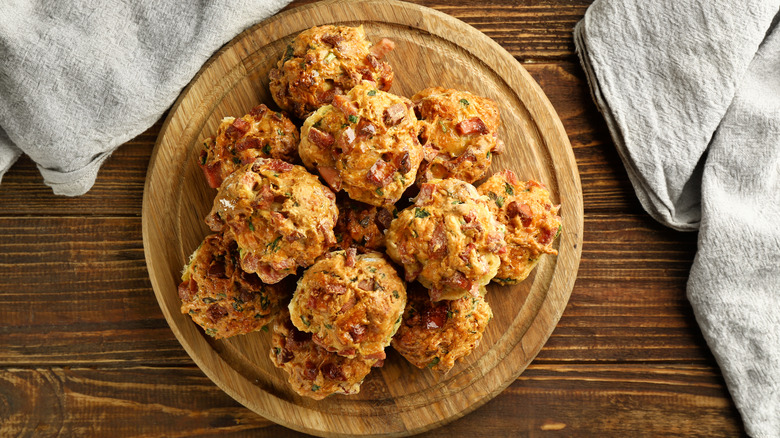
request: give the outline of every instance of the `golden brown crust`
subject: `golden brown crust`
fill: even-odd
[[[331,394],[355,394],[359,392],[361,383],[371,370],[372,366],[381,366],[383,362],[376,359],[367,359],[360,357],[349,359],[330,352],[312,342],[312,335],[298,330],[291,322],[289,313],[286,309],[281,312],[274,324],[270,357],[274,364],[288,373],[288,380],[295,392],[302,396],[320,400]]]
[[[259,330],[268,324],[279,310],[280,304],[292,292],[285,290],[284,285],[267,285],[262,283],[257,275],[243,271],[238,264],[238,248],[234,241],[219,234],[213,234],[206,237],[200,246],[192,255],[182,275],[182,282],[179,286],[178,293],[182,301],[181,312],[188,315],[211,336],[218,339]]]
[[[495,220],[488,207],[488,198],[480,195],[472,185],[463,181],[451,178],[444,180],[435,180],[422,185],[414,205],[400,212],[391,225],[386,235],[387,252],[393,260],[404,266],[407,281],[417,280],[429,289],[431,300],[459,299],[467,294],[476,295],[480,287],[486,285],[495,274],[500,263],[498,254],[504,251],[504,227]]]
[[[205,141],[200,157],[200,165],[203,170],[209,184],[213,188],[217,188],[227,176],[243,165],[254,162],[258,158],[275,158],[290,162],[296,161],[299,138],[298,128],[283,114],[273,111],[261,104],[253,109],[241,118],[225,117],[218,128],[216,136]]]
[[[402,324],[392,341],[392,347],[418,368],[430,368],[441,373],[447,373],[454,365],[456,361],[470,354],[478,345],[483,333],[492,317],[492,310],[484,298],[485,290],[475,296],[468,296],[455,300],[431,301],[423,287],[410,287]]]
[[[390,65],[381,60],[388,51],[392,50],[394,44],[385,38],[373,46],[367,39],[362,26],[356,27],[326,25],[306,30],[295,37],[276,66],[269,74],[271,94],[275,102],[283,109],[302,119],[325,104],[329,104],[335,95],[344,94],[364,80],[374,83],[375,88],[385,91],[390,89],[393,79],[393,73]]]
[[[558,254],[552,246],[561,229],[561,219],[558,214],[561,205],[552,205],[549,192],[542,184],[532,180],[521,182],[511,170],[505,170],[492,176],[477,189],[480,193],[490,198],[489,206],[498,221],[506,226],[507,251],[500,255],[501,263],[494,281],[502,285],[518,283],[526,278],[544,254]]]
[[[412,97],[420,124],[419,139],[424,148],[424,159],[418,174],[418,185],[434,179],[457,178],[473,184],[486,173],[492,162],[492,155],[501,151],[502,145],[497,138],[497,133],[501,123],[498,107],[492,100],[464,91],[435,87],[423,90]]]
[[[332,105],[326,105],[307,118],[301,130],[299,153],[305,166],[313,171],[317,171],[336,192],[343,188],[352,199],[372,205],[380,206],[395,204],[406,189],[414,183],[417,170],[422,159],[422,149],[417,138],[417,120],[409,100],[377,89],[373,83],[364,82],[354,87],[346,96],[336,96]]]
[[[406,286],[382,254],[374,252],[358,255],[354,249],[344,251],[336,251],[321,259],[304,273],[289,305],[292,321],[299,330],[314,333],[313,342],[345,357],[363,356],[367,358],[384,359],[384,347],[389,345],[392,336],[398,328],[406,301]]]
[[[224,229],[234,237],[239,247],[241,265],[244,270],[257,273],[265,283],[276,283],[286,276],[295,273],[298,266],[307,267],[336,243],[333,231],[338,215],[334,194],[303,168],[280,160],[261,158],[231,174],[222,184],[214,201],[212,210],[205,220],[214,232]]]

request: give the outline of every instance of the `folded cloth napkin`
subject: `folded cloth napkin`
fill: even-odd
[[[604,117],[642,206],[657,220],[678,230],[699,230],[698,250],[688,281],[688,297],[705,338],[719,364],[748,433],[754,436],[780,436],[780,239],[780,47],[780,0],[656,0],[595,0],[575,29],[575,42],[595,100]]]
[[[247,27],[270,16],[287,4],[290,0],[253,0],[169,1],[141,0],[55,1],[5,0],[0,5],[0,174],[0,179],[23,152],[35,161],[47,184],[58,194],[75,196],[85,193],[93,184],[100,166],[113,150],[151,126],[175,100],[181,91],[210,56],[221,46]]]

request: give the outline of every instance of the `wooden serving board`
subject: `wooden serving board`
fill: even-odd
[[[202,69],[174,105],[162,129],[149,165],[143,200],[143,239],[149,274],[159,304],[174,333],[196,364],[223,390],[251,410],[282,425],[316,435],[400,436],[422,432],[461,417],[485,403],[515,380],[542,348],[561,316],[573,286],[581,254],[583,210],[580,180],[570,144],[558,116],[537,84],[513,57],[481,32],[445,14],[416,5],[387,0],[325,1],[285,12],[247,30],[216,54]],[[177,289],[183,264],[209,231],[203,222],[216,192],[208,187],[196,162],[203,139],[213,135],[223,116],[240,116],[261,102],[274,107],[268,88],[267,75],[297,32],[322,24],[363,25],[372,42],[386,36],[394,40],[397,48],[387,56],[396,74],[391,92],[409,97],[427,86],[465,89],[498,102],[504,124],[500,132],[508,150],[494,160],[492,170],[513,169],[521,179],[541,180],[551,191],[554,202],[562,204],[563,233],[557,242],[559,255],[544,257],[530,278],[515,287],[489,286],[487,299],[495,313],[478,348],[444,376],[413,367],[390,348],[384,367],[372,371],[356,396],[331,396],[320,402],[297,396],[287,384],[286,375],[269,360],[270,334],[262,331],[217,342],[206,335],[185,315],[181,314]]]

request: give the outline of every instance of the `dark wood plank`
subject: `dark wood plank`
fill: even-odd
[[[140,218],[90,217],[0,217],[0,266],[6,267],[0,273],[0,364],[51,365],[100,363],[143,364],[190,364],[190,360],[173,336],[161,314],[148,280],[141,239]],[[645,215],[623,215],[587,214],[582,262],[569,304],[551,339],[538,357],[540,361],[561,363],[589,361],[682,362],[712,363],[700,335],[684,295],[686,278],[695,251],[695,236],[666,229]]]
[[[478,2],[466,0],[445,1],[437,0],[412,0],[411,2],[438,10],[461,20],[473,26],[495,40],[514,56],[523,61],[573,60],[575,58],[572,33],[575,24],[579,21],[592,0],[555,0],[542,2],[537,0],[503,0]],[[295,0],[286,9],[314,2],[316,0]]]
[[[466,436],[478,437],[551,435],[556,436],[632,436],[727,437],[741,433],[735,410],[723,388],[720,376],[710,368],[692,365],[659,366],[605,365],[579,365],[564,367],[532,364],[521,377],[500,395],[477,411],[451,424],[420,436],[435,437]],[[133,437],[171,436],[191,437],[216,436],[298,437],[303,435],[276,425],[241,406],[225,394],[198,370],[190,367],[82,368],[0,368],[0,395],[5,407],[0,413],[0,433],[4,436],[110,436]]]
[[[572,143],[582,181],[585,212],[635,213],[641,210],[601,118],[591,99],[580,66],[574,63],[526,64],[527,69],[542,87],[561,118]],[[45,186],[34,164],[28,158],[22,158],[7,174],[0,185],[0,216],[15,215],[91,215],[140,216],[145,177],[150,155],[161,126],[159,122],[137,138],[119,148],[106,162],[100,170],[95,186],[84,196],[71,198],[53,195],[49,187]],[[508,146],[512,146],[512,139],[506,139]]]

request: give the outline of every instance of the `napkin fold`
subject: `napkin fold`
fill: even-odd
[[[595,0],[575,29],[575,43],[595,100],[604,117],[640,201],[649,214],[666,225],[679,230],[699,230],[698,251],[689,277],[687,294],[703,334],[718,363],[747,430],[753,436],[780,436],[780,239],[780,25],[780,0],[693,0],[689,1]]]
[[[37,165],[46,182],[56,194],[73,196],[83,194],[93,186],[100,164],[120,145],[136,136],[155,123],[206,61],[217,49],[247,27],[270,16],[287,4],[289,0],[188,1],[116,0],[50,2],[26,0],[11,0],[0,3],[0,167],[0,179],[22,153],[27,154]]]

